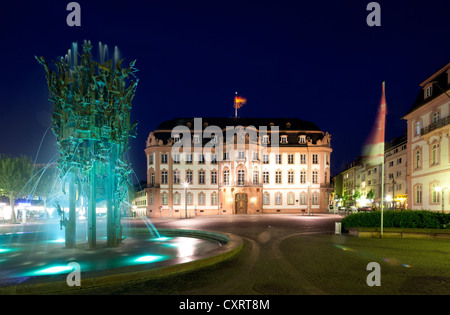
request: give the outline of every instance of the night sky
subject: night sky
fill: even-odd
[[[218,1],[214,0],[154,1],[77,1],[81,7],[81,27],[69,27],[66,23],[68,1],[19,1],[2,2],[0,6],[0,61],[0,152],[15,155],[25,154],[41,163],[48,163],[57,153],[56,142],[51,130],[43,137],[50,124],[52,105],[48,100],[48,90],[43,67],[36,62],[33,55],[44,56],[48,62],[64,55],[75,40],[81,48],[84,39],[92,41],[96,57],[98,41],[108,45],[111,58],[114,45],[118,46],[125,65],[137,58],[139,83],[132,111],[132,122],[139,121],[138,137],[132,140],[129,157],[139,179],[145,179],[145,142],[149,133],[163,121],[179,117],[234,117],[233,98],[236,90],[249,101],[239,112],[239,117],[294,117],[313,122],[332,135],[332,174],[338,173],[359,154],[374,122],[380,99],[382,82],[386,81],[387,116],[386,141],[405,132],[406,124],[401,118],[411,107],[420,90],[419,84],[450,61],[449,23],[449,1],[378,1],[381,7],[381,27],[369,27],[366,23],[368,0],[348,1]],[[36,157],[42,139],[42,149]]]

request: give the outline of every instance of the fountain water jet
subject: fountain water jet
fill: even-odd
[[[74,42],[68,52],[67,57],[55,62],[56,71],[51,71],[43,56],[35,58],[44,66],[51,100],[54,104],[52,119],[52,130],[55,134],[60,152],[58,167],[62,181],[62,193],[68,197],[68,217],[62,221],[66,231],[65,244],[67,248],[76,248],[76,211],[77,203],[81,208],[88,207],[88,242],[90,248],[96,248],[96,211],[97,199],[105,197],[107,206],[107,246],[114,247],[121,241],[121,232],[120,213],[128,196],[129,175],[132,171],[124,155],[129,148],[128,138],[136,134],[136,124],[130,125],[131,103],[137,88],[135,61],[131,61],[129,68],[122,68],[117,45],[114,52],[114,60],[102,61],[106,54],[106,45],[99,44],[100,62],[93,60],[91,52],[92,46],[90,41],[84,41],[82,54],[78,54],[78,44]],[[87,205],[79,204],[86,199]]]

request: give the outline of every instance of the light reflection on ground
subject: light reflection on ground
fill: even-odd
[[[125,238],[120,246],[115,248],[109,248],[105,247],[106,239],[98,237],[98,248],[94,250],[85,248],[69,249],[64,249],[64,237],[60,232],[48,233],[46,231],[20,232],[0,233],[0,285],[12,278],[31,277],[70,273],[74,269],[67,264],[74,262],[80,264],[82,272],[95,271],[137,265],[147,265],[151,268],[151,264],[168,262],[179,257],[184,262],[195,259],[195,255],[201,255],[215,249],[221,245],[216,242],[190,237],[169,237],[163,236],[156,238],[150,238],[146,236],[135,236]]]

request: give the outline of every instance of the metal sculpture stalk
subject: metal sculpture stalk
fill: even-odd
[[[122,68],[122,60],[109,60],[105,62],[96,62],[92,57],[90,41],[84,41],[82,55],[73,50],[73,58],[63,58],[53,62],[57,70],[52,71],[43,57],[35,57],[45,69],[50,96],[49,100],[53,103],[52,130],[56,137],[60,155],[58,162],[59,173],[63,182],[62,189],[64,194],[68,194],[69,202],[69,219],[65,221],[66,237],[66,248],[76,247],[76,206],[85,207],[87,202],[88,222],[88,242],[90,248],[96,248],[96,208],[97,200],[106,200],[107,208],[107,246],[113,247],[119,245],[121,238],[121,229],[120,216],[128,198],[129,176],[132,171],[131,166],[124,158],[124,154],[129,148],[129,137],[135,137],[137,123],[130,125],[130,117],[133,99],[136,91],[138,80],[136,76],[135,60],[131,62],[128,68]]]

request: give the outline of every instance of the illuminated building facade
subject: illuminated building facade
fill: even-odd
[[[330,135],[322,131],[313,123],[293,118],[181,118],[162,122],[156,130],[150,133],[147,140],[145,152],[147,159],[147,215],[160,217],[190,217],[196,215],[238,214],[279,213],[314,213],[327,211],[332,190],[330,183]]]
[[[421,90],[413,106],[403,118],[407,120],[407,137],[408,171],[407,175],[408,187],[408,207],[414,209],[426,209],[438,211],[445,209],[447,212],[450,208],[450,147],[449,143],[450,123],[450,62],[420,84]]]

